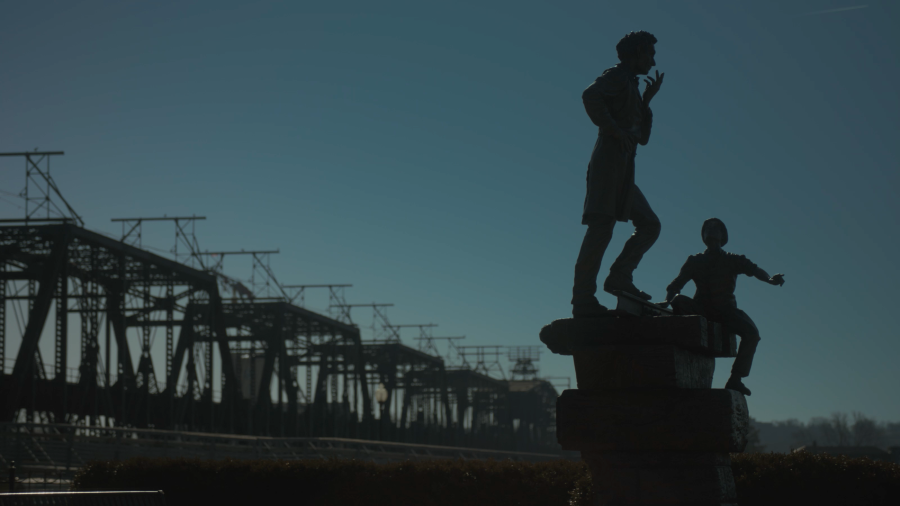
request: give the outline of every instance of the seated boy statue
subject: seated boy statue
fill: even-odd
[[[752,362],[760,337],[756,326],[749,316],[737,307],[734,292],[738,274],[745,274],[779,287],[784,284],[783,273],[771,276],[744,256],[726,252],[722,248],[728,241],[727,229],[722,221],[716,218],[705,220],[701,230],[702,239],[707,248],[703,253],[689,256],[679,274],[667,288],[667,294],[664,306],[671,303],[675,315],[702,315],[711,321],[720,323],[725,331],[737,334],[741,339],[737,355],[725,388],[738,391],[748,396],[752,393],[740,380],[749,375]],[[678,293],[690,279],[696,284],[696,292],[693,299]]]

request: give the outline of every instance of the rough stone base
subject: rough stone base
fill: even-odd
[[[630,315],[621,317],[566,319],[555,320],[540,331],[540,339],[555,353],[569,355],[576,351],[600,345],[677,345],[693,351],[715,357],[735,357],[737,350],[735,335],[723,333],[720,324],[708,322],[700,316],[635,317]]]
[[[598,346],[573,352],[578,389],[583,390],[637,388],[660,388],[711,389],[715,367],[715,358],[671,345],[610,345]]]
[[[749,427],[749,414],[744,396],[732,390],[714,389],[658,389],[654,390],[603,390],[597,391],[565,390],[557,400],[557,438],[563,449],[596,452],[643,451],[720,452],[742,452],[746,444]]]
[[[722,505],[736,502],[735,486],[730,464],[730,456],[726,453],[701,453],[653,452],[605,453],[582,452],[583,459],[590,468],[597,505]]]

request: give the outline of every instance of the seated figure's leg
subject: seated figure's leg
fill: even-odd
[[[737,355],[732,368],[731,377],[742,378],[749,375],[754,355],[758,344],[760,340],[758,329],[750,317],[743,311],[737,308],[733,308],[726,311],[722,311],[720,318],[721,322],[726,329],[738,335],[741,339]]]
[[[693,315],[704,315],[702,310],[699,305],[690,297],[683,295],[677,294],[670,302],[674,314],[678,316]]]
[[[603,256],[612,236],[616,220],[610,216],[599,216],[589,223],[576,263],[574,280],[572,305],[598,305],[595,295],[597,287],[597,278]]]

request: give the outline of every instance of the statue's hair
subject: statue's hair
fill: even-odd
[[[716,226],[720,228],[722,232],[722,242],[721,246],[724,246],[728,241],[728,231],[723,221],[717,218],[711,218],[704,221],[701,230],[701,239],[708,228]],[[705,245],[705,239],[704,242]]]
[[[643,30],[639,31],[633,31],[625,35],[616,45],[616,49],[619,60],[624,63],[636,57],[639,51],[646,46],[651,46],[657,42],[656,37],[648,32]]]

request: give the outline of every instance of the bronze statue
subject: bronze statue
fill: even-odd
[[[645,79],[646,87],[642,96],[638,88],[639,75],[647,75],[655,63],[655,37],[646,31],[630,32],[615,46],[621,63],[606,70],[583,92],[582,99],[589,118],[600,129],[587,170],[587,191],[581,223],[589,225],[576,262],[572,300],[574,317],[602,316],[607,310],[595,297],[601,261],[611,238],[616,221],[633,221],[635,231],[612,266],[603,286],[606,292],[624,291],[650,301],[650,296],[633,286],[632,273],[644,255],[655,242],[660,232],[660,221],[635,183],[635,157],[637,144],[646,145],[651,131],[652,113],[648,105],[661,86],[664,75],[656,71],[656,76]]]
[[[726,252],[721,248],[728,242],[728,232],[723,222],[715,217],[705,221],[701,230],[702,239],[707,248],[703,253],[689,256],[678,275],[667,288],[666,300],[663,305],[671,303],[675,315],[701,315],[712,321],[722,324],[725,329],[740,336],[741,340],[737,355],[725,388],[738,391],[748,396],[752,393],[740,379],[748,376],[760,337],[756,326],[749,316],[737,307],[734,293],[738,273],[753,276],[770,284],[780,286],[784,284],[783,273],[771,276],[744,256]],[[696,292],[693,299],[678,293],[690,279],[696,284]]]

